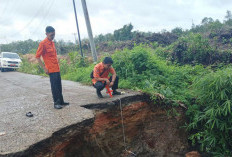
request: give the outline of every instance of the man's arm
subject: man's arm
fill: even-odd
[[[110,82],[108,79],[109,78],[104,78],[96,77],[94,78],[98,81],[106,81],[106,82],[109,86]]]
[[[49,72],[47,68],[45,67],[40,58],[36,58],[39,64],[44,70],[46,74],[49,74]]]
[[[110,68],[110,72],[112,75],[112,80],[109,85],[111,88],[113,86],[116,78],[116,73],[113,67]]]
[[[112,76],[112,82],[115,82],[116,76],[116,71]]]
[[[39,64],[44,70],[46,74],[49,74],[48,68],[47,70],[46,68],[42,62],[41,59],[40,60],[42,53],[43,55],[44,49],[43,43],[40,43],[36,53],[36,56],[35,56]]]
[[[98,81],[107,81],[109,79],[105,78],[100,78],[96,77],[95,79]]]
[[[112,80],[109,85],[111,88],[113,86],[116,78],[116,72],[114,72],[112,76]]]

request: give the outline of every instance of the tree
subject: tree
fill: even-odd
[[[132,29],[133,29],[133,25],[131,23],[127,25],[122,26],[124,27],[114,31],[114,38],[116,41],[120,41],[131,40],[133,36]]]
[[[1,47],[1,51],[15,52],[18,53],[24,54],[29,53],[31,49],[37,49],[39,44],[39,41],[34,41],[30,39],[23,41],[17,41],[7,44],[2,44]]]
[[[225,18],[226,20],[227,21],[232,19],[232,16],[231,11],[227,10]]]
[[[183,33],[183,29],[179,27],[175,27],[177,28],[172,29],[171,33],[176,34],[174,35],[181,36]]]
[[[201,23],[202,25],[206,25],[214,22],[214,21],[211,17],[207,18],[209,17],[204,17],[206,18],[203,18]]]
[[[232,26],[232,16],[231,11],[227,10],[225,18],[227,20],[223,21],[226,22],[224,23],[230,26]]]

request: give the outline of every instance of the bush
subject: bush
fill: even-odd
[[[175,101],[180,100],[187,103],[188,92],[188,87],[191,83],[193,78],[201,73],[207,71],[201,66],[197,66],[193,67],[189,66],[182,66],[182,67],[174,65],[168,65],[167,62],[161,59],[156,55],[156,51],[144,45],[135,45],[135,47],[131,50],[126,49],[122,51],[115,52],[112,57],[113,57],[114,62],[113,66],[120,77],[120,84],[124,87],[135,89],[139,89],[152,94],[157,93],[164,95],[167,99],[171,99]]]
[[[77,67],[87,67],[90,63],[88,61],[87,57],[82,57],[81,54],[80,56],[78,52],[72,52],[68,53],[68,55],[70,60],[70,64],[69,66],[75,69]]]
[[[208,65],[212,63],[211,57],[214,52],[214,50],[209,44],[208,40],[202,37],[202,36],[203,35],[190,33],[191,34],[182,37],[175,43],[174,43],[172,55],[172,60],[175,61],[176,61],[181,64],[199,64]]]
[[[78,82],[81,82],[85,84],[90,85],[92,84],[90,76],[90,74],[93,69],[94,65],[92,65],[88,67],[84,67],[76,68],[75,70],[68,72],[70,73],[62,74],[61,72],[62,78],[63,79],[70,80]]]
[[[202,151],[213,152],[214,155],[223,156],[232,156],[232,136],[231,138],[232,130],[232,116],[231,112],[232,102],[232,72],[231,74],[232,67],[226,69],[217,71],[216,73],[212,72],[201,78],[194,81],[193,88],[193,93],[196,98],[196,104],[191,106],[186,114],[190,117],[190,123],[187,128],[194,131],[190,138],[194,144],[196,143],[200,144]]]
[[[43,68],[39,66],[38,62],[37,64],[30,63],[27,59],[23,58],[22,57],[22,61],[19,71],[21,72],[28,73],[36,75],[42,75],[44,74],[45,76]]]

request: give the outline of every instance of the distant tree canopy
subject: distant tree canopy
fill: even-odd
[[[215,33],[220,31],[224,29],[224,30],[227,29],[232,26],[232,16],[231,11],[228,10],[226,13],[225,20],[222,22],[221,23],[218,19],[214,20],[210,17],[207,17],[203,18],[200,25],[195,25],[193,24],[192,28],[190,30],[191,32],[198,33],[202,33],[211,32],[213,31]]]
[[[2,44],[1,47],[1,51],[4,52],[4,51],[7,52],[15,52],[25,54],[30,52],[34,49],[37,49],[39,42],[40,41],[34,41],[30,39],[29,40],[21,41],[17,41],[7,44]]]
[[[215,21],[210,17],[207,17],[203,18],[200,25],[193,25],[192,29],[189,30],[195,33],[201,33],[208,32],[213,30],[215,31],[221,29],[223,25],[224,24],[219,21],[220,20],[215,20]]]
[[[171,33],[172,33],[178,36],[181,36],[183,33],[184,32],[182,28],[178,27],[177,27],[173,29],[172,29]]]
[[[56,41],[55,39],[54,43],[55,42],[56,49],[58,54],[65,54],[72,51],[76,51],[79,50],[79,47],[75,44],[71,42],[66,42],[63,40]]]
[[[124,27],[120,29],[114,31],[114,38],[116,41],[120,41],[131,40],[133,36],[132,32],[133,26],[131,23],[127,25],[122,26]]]
[[[225,18],[225,24],[232,26],[232,16],[231,11],[227,10]]]
[[[1,51],[4,52],[14,52],[23,54],[32,53],[36,53],[36,51],[38,47],[40,41],[34,41],[30,39],[29,40],[21,41],[17,41],[7,44],[2,44],[1,47]],[[58,40],[60,41],[55,41],[55,43],[58,55],[59,54],[63,54],[67,53],[71,51],[78,50],[78,46],[71,42],[65,42],[62,40]]]
[[[232,16],[231,11],[227,10],[226,15],[225,17],[227,21],[232,19]]]
[[[187,30],[183,30],[182,28],[178,27],[175,28],[170,31],[163,30],[158,33],[149,32],[133,31],[134,26],[131,23],[127,24],[120,28],[116,30],[112,33],[102,34],[95,36],[94,39],[96,46],[99,51],[104,50],[104,52],[110,52],[116,49],[122,49],[129,45],[129,47],[133,47],[135,41],[137,44],[141,43],[145,43],[147,44],[152,42],[156,42],[160,44],[166,45],[170,44],[180,37],[189,33],[199,33],[209,37],[211,39],[216,38],[225,44],[232,41],[232,13],[228,10],[226,13],[224,21],[222,22],[217,19],[215,21],[212,17],[207,17],[203,18],[200,24],[198,25],[193,24],[191,29]],[[29,53],[35,53],[38,47],[39,41],[34,41],[30,39],[23,41],[17,41],[7,44],[1,44],[1,51],[8,51],[20,53],[24,54]],[[60,41],[55,41],[56,48],[58,54],[65,54],[74,51],[79,51],[79,45],[71,42],[66,42],[62,40],[58,40]],[[82,49],[85,54],[90,52],[90,47],[88,39],[82,39]]]
[[[137,32],[132,32],[133,28],[133,26],[130,22],[130,24],[124,25],[122,28],[115,30],[113,34],[109,33],[105,35],[99,34],[101,35],[96,36],[94,39],[96,43],[104,42],[109,41],[123,41],[130,40],[134,37],[136,33],[139,33]]]
[[[214,20],[210,17],[211,18],[206,17],[204,19],[203,17],[201,24],[204,25],[209,24],[214,22]]]

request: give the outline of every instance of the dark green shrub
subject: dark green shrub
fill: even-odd
[[[206,39],[201,36],[203,35],[190,33],[191,34],[189,34],[178,39],[179,40],[175,43],[174,43],[172,55],[172,60],[177,62],[181,64],[199,64],[208,65],[212,63],[211,57],[214,52],[214,50],[210,45],[207,39]]]
[[[190,138],[194,144],[196,143],[200,144],[202,151],[215,152],[214,156],[215,155],[222,156],[232,156],[232,121],[231,106],[232,108],[232,74],[231,72],[232,68],[227,68],[227,69],[216,71],[218,72],[212,72],[203,77],[198,79],[194,81],[193,88],[193,93],[196,98],[196,104],[191,106],[186,114],[190,117],[190,123],[188,126],[189,129],[194,131]]]

